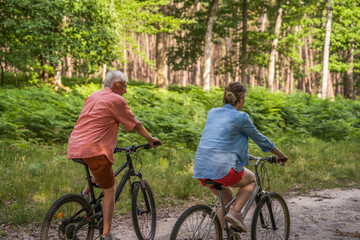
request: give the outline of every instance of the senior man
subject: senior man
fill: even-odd
[[[119,126],[120,123],[127,131],[134,130],[148,141],[153,148],[155,142],[160,142],[160,140],[152,137],[138,120],[136,119],[122,95],[126,93],[127,83],[128,80],[125,74],[120,71],[111,71],[106,74],[103,90],[92,93],[86,100],[79,118],[71,134],[69,141],[67,159],[80,158],[86,162],[90,169],[93,175],[93,180],[95,180],[101,188],[104,194],[103,205],[103,232],[100,239],[113,240],[117,240],[110,232],[114,210],[116,189],[114,172],[112,168],[113,160],[113,153],[116,143]],[[89,186],[87,185],[82,193],[83,198],[89,199]]]

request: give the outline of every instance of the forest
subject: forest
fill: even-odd
[[[65,194],[81,192],[85,182],[83,169],[66,158],[68,140],[87,97],[92,93],[102,89],[106,72],[117,69],[123,71],[129,78],[125,98],[134,114],[152,135],[162,140],[163,146],[139,153],[142,163],[142,172],[154,191],[157,209],[170,209],[190,201],[202,202],[213,198],[193,177],[194,157],[210,109],[222,106],[225,85],[238,80],[249,87],[243,111],[248,114],[258,130],[274,142],[290,158],[284,167],[270,165],[268,175],[277,181],[271,182],[271,190],[281,193],[295,192],[300,194],[312,189],[360,188],[360,147],[360,0],[253,0],[197,0],[86,0],[78,1],[56,0],[2,0],[0,4],[0,63],[1,68],[0,93],[0,238],[9,236],[2,226],[24,229],[32,236],[37,236],[45,214],[54,201]],[[128,133],[120,126],[117,142],[119,148],[142,144],[147,141],[133,131]],[[129,214],[131,208],[129,191],[125,191],[116,206],[115,215]],[[249,141],[249,152],[256,156],[266,156],[254,142]],[[120,167],[125,160],[125,154],[115,157],[114,168]]]
[[[103,77],[108,69],[119,69],[125,72],[130,79],[146,82],[165,88],[172,84],[183,86],[192,85],[201,86],[205,91],[214,86],[222,87],[232,81],[240,81],[253,87],[264,86],[272,92],[281,91],[291,93],[297,89],[306,93],[333,99],[338,94],[354,100],[360,93],[359,72],[359,43],[360,13],[359,0],[329,0],[323,1],[303,0],[259,0],[255,1],[215,0],[208,1],[124,0],[120,1],[106,0],[97,1],[91,0],[77,2],[60,0],[44,1],[17,1],[1,1],[0,36],[1,86],[6,81],[4,72],[15,72],[14,80],[16,85],[18,72],[26,74],[29,82],[36,83],[42,81],[62,87],[61,77],[84,76]],[[53,14],[47,14],[50,8]]]

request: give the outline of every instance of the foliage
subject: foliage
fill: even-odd
[[[302,136],[307,137],[313,136],[327,141],[354,138],[360,137],[360,101],[351,101],[340,97],[334,102],[319,99],[315,96],[307,95],[299,92],[289,95],[280,92],[272,94],[264,88],[249,89],[246,102],[243,110],[249,114],[257,128],[265,134],[276,137],[283,133],[295,137]],[[76,78],[64,81],[71,84],[71,92],[57,91],[45,86],[29,87],[22,89],[6,88],[0,91],[0,135],[3,141],[10,141],[16,144],[22,144],[28,142],[53,144],[58,143],[66,143],[84,103],[86,97],[95,91],[99,90],[99,79],[89,80],[87,85],[82,85],[84,79]],[[171,92],[151,85],[133,85],[129,82],[128,93],[124,95],[136,117],[141,121],[151,134],[163,140],[166,145],[195,149],[200,138],[206,119],[207,112],[214,107],[220,107],[222,103],[223,89],[214,88],[207,92],[192,86],[183,89],[170,86]],[[133,132],[127,133],[120,127],[119,140],[127,145],[135,141],[140,141],[141,137]],[[77,80],[78,84],[73,85]]]
[[[10,86],[0,91],[0,168],[3,172],[0,176],[0,223],[40,223],[47,209],[59,197],[65,194],[80,192],[84,185],[84,173],[82,167],[66,160],[66,143],[84,103],[86,97],[99,89],[98,79],[91,79],[85,86],[83,77],[65,80],[69,85],[71,92],[53,90],[52,88],[40,85],[17,89]],[[298,92],[290,95],[278,92],[273,94],[264,88],[249,89],[246,102],[243,110],[249,114],[258,129],[276,143],[290,158],[286,168],[271,165],[268,169],[271,177],[280,181],[272,181],[271,186],[275,191],[300,190],[311,188],[326,188],[359,185],[360,179],[356,171],[359,167],[359,153],[358,148],[360,136],[360,100],[352,101],[340,97],[333,102]],[[200,184],[192,179],[194,154],[209,110],[222,105],[223,90],[216,88],[206,92],[197,87],[175,88],[169,91],[131,81],[128,86],[128,92],[125,96],[133,112],[149,131],[153,135],[163,140],[164,145],[156,150],[143,151],[140,155],[143,161],[143,175],[152,186],[158,206],[173,206],[192,197],[203,199],[211,198],[211,193],[203,190]],[[122,147],[144,143],[144,139],[134,132],[127,133],[121,128],[117,145]],[[124,190],[117,207],[117,213],[128,213],[130,209],[129,191]],[[260,149],[251,141],[248,149],[253,155],[264,156]],[[116,157],[114,168],[120,167],[124,160],[124,156]]]
[[[29,1],[15,0],[13,1],[1,1],[0,6],[2,10],[0,16],[0,62],[4,63],[28,73],[35,79],[40,79],[39,73],[45,71],[53,74],[55,69],[64,58],[70,56],[73,60],[72,65],[75,71],[90,73],[97,72],[100,65],[109,64],[118,59],[125,61],[123,54],[126,49],[133,48],[148,64],[152,64],[134,40],[134,33],[140,33],[155,34],[161,32],[171,32],[179,29],[179,24],[187,21],[178,19],[171,16],[167,17],[156,10],[170,2],[165,0],[131,0],[121,1],[99,0],[72,1],[62,0],[52,0],[48,1],[40,0]]]
[[[83,166],[66,159],[66,144],[54,147],[46,147],[32,144],[19,148],[10,147],[0,143],[0,168],[2,172],[0,176],[0,224],[22,224],[29,223],[36,226],[40,225],[46,212],[54,201],[63,195],[71,193],[77,194],[82,190],[85,184],[85,174]],[[304,191],[310,188],[315,189],[342,187],[359,187],[360,181],[360,176],[357,172],[360,166],[359,140],[333,142],[329,144],[321,140],[313,138],[302,139],[301,144],[296,138],[288,137],[287,141],[288,145],[279,144],[280,148],[290,157],[285,167],[268,163],[267,168],[271,181],[271,190],[279,192],[292,191]],[[167,206],[177,206],[195,197],[197,202],[213,199],[210,191],[204,189],[198,181],[192,178],[195,152],[184,149],[164,145],[154,150],[143,151],[139,154],[143,163],[142,173],[144,178],[149,182],[155,195],[157,209]],[[127,213],[131,211],[130,197],[127,184],[116,206],[116,213]],[[114,169],[118,169],[125,160],[124,154],[115,157]],[[256,156],[265,156],[257,146],[250,145],[250,152]],[[144,141],[130,143],[133,144],[140,144]],[[253,170],[252,162],[248,167]],[[115,181],[120,182],[121,175]],[[122,148],[128,146],[121,143]]]
[[[1,1],[0,5],[2,10],[0,16],[1,36],[0,34],[1,49],[0,53],[1,61],[9,64],[24,71],[34,74],[38,71],[46,69],[45,61],[54,68],[62,58],[70,55],[77,59],[83,59],[82,64],[88,67],[110,61],[115,59],[116,36],[113,32],[114,15],[110,8],[110,1],[104,0],[101,1],[89,0],[77,2],[73,1],[56,0],[46,1],[41,0],[27,1],[17,1]]]

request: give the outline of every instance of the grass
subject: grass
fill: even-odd
[[[2,173],[0,177],[0,224],[18,224],[33,223],[37,225],[41,223],[46,212],[54,201],[61,196],[70,193],[79,193],[85,185],[85,173],[82,166],[66,159],[66,146],[48,147],[35,145],[19,148],[11,148],[5,145],[0,145],[0,168]],[[282,143],[278,145],[290,158],[285,168],[278,165],[268,165],[267,169],[271,180],[271,190],[276,192],[297,191],[305,191],[309,189],[318,189],[344,187],[360,187],[360,175],[356,173],[360,168],[360,160],[359,140],[332,142],[326,142],[311,137],[300,143]],[[150,184],[154,193],[158,207],[174,206],[183,202],[190,198],[208,200],[213,197],[196,180],[192,179],[193,163],[195,152],[181,148],[177,149],[163,146],[155,150],[142,151],[139,155],[142,160],[144,177]],[[129,213],[131,208],[128,187],[126,186],[121,195],[116,208],[119,214]],[[250,152],[257,156],[265,156],[254,144],[250,144]],[[125,155],[116,158],[114,169],[120,166],[125,160]],[[252,163],[248,166],[253,171]],[[118,176],[117,182],[121,180]]]

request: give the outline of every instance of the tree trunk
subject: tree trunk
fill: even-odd
[[[332,79],[331,73],[332,72],[328,71],[328,78],[327,91],[326,96],[332,100],[333,102],[334,100],[334,92],[333,88]]]
[[[293,93],[294,89],[294,73],[292,68],[291,67],[289,68],[290,74],[290,78],[289,80],[290,84],[289,89],[290,87],[289,92],[292,93]]]
[[[351,46],[349,50],[348,49],[347,63],[349,64],[349,68],[346,74],[345,83],[344,81],[345,89],[344,87],[345,97],[346,97],[350,99],[355,99],[354,92],[353,72],[353,68],[354,50],[354,44],[352,40],[351,42]]]
[[[227,67],[229,64],[230,53],[231,43],[231,39],[228,35],[229,31],[227,31],[227,35],[224,40],[225,40],[225,49],[226,63]],[[228,71],[226,71],[225,76],[225,81],[224,85],[227,86],[230,82],[231,81],[230,77],[231,77]]]
[[[126,47],[125,47],[124,51],[123,55],[124,53],[124,57],[123,70],[124,74],[129,77],[128,70],[128,55]],[[123,44],[126,45],[126,43]]]
[[[66,74],[64,74],[68,77],[72,77],[73,71],[73,67],[72,63],[71,58],[72,57],[68,56],[66,58],[66,64],[67,68],[66,69]]]
[[[288,66],[285,71],[285,77],[284,90],[287,95],[289,93],[290,81],[290,64],[289,57],[287,57],[286,60],[287,66]]]
[[[201,86],[201,61],[202,60],[198,59],[196,65],[194,69],[195,71],[195,85],[197,86]]]
[[[166,64],[166,36],[164,33],[160,33],[156,35],[156,63],[157,81],[157,85],[158,87],[167,89],[169,84],[168,82]]]
[[[309,63],[310,67],[314,66],[313,55],[313,50],[311,49],[312,41],[311,35],[309,35],[308,38],[309,57]],[[310,81],[311,89],[311,94],[312,94],[316,93],[315,89],[317,84],[316,83],[316,75],[313,70],[310,75],[311,77]]]
[[[146,51],[146,55],[148,59],[151,59],[150,54],[150,46],[149,35],[145,33],[145,37]],[[150,68],[149,66],[145,64],[146,68],[146,82],[150,83],[151,82],[150,78],[151,80],[151,73]]]
[[[62,69],[62,63],[60,60],[54,68],[54,81],[56,82],[54,82],[57,87],[62,87],[62,85],[63,87],[61,78],[62,76],[61,77]]]
[[[266,15],[265,9],[263,5],[261,8],[261,14],[259,20],[260,25],[260,29],[259,29],[261,33],[265,31]],[[264,83],[264,75],[265,67],[261,65],[259,68],[258,75],[258,85],[262,86]]]
[[[0,63],[1,67],[1,78],[2,76],[1,81],[1,86],[4,86],[4,71],[2,63]]]
[[[100,88],[104,87],[103,86],[103,85],[105,78],[107,70],[107,64],[103,64],[102,71],[102,73],[100,83]]]
[[[277,16],[275,24],[275,29],[274,31],[275,39],[274,39],[272,44],[270,57],[269,64],[269,68],[268,83],[268,87],[272,93],[274,90],[274,85],[275,67],[275,63],[277,51],[278,38],[280,34],[280,31],[282,19],[282,12],[283,10],[281,6],[279,6],[277,14]]]
[[[210,6],[208,15],[208,19],[206,32],[205,36],[204,53],[204,60],[203,75],[203,90],[209,90],[210,88],[210,75],[212,66],[211,65],[211,44],[213,27],[217,12],[217,9],[219,0],[212,0]]]
[[[327,95],[328,81],[328,66],[329,62],[330,46],[331,23],[332,15],[332,0],[328,0],[327,11],[326,21],[325,34],[324,44],[323,57],[323,66],[322,73],[323,71],[322,82],[322,99],[326,99]]]
[[[305,79],[306,89],[307,93],[311,93],[312,92],[311,83],[311,76],[309,72],[310,65],[309,52],[309,48],[307,39],[304,39],[305,44],[304,45],[305,64]]]
[[[247,83],[246,69],[247,69],[246,63],[247,53],[247,40],[248,36],[247,31],[247,0],[243,0],[243,25],[242,40],[242,44],[241,63],[241,75],[242,83],[246,85]]]

